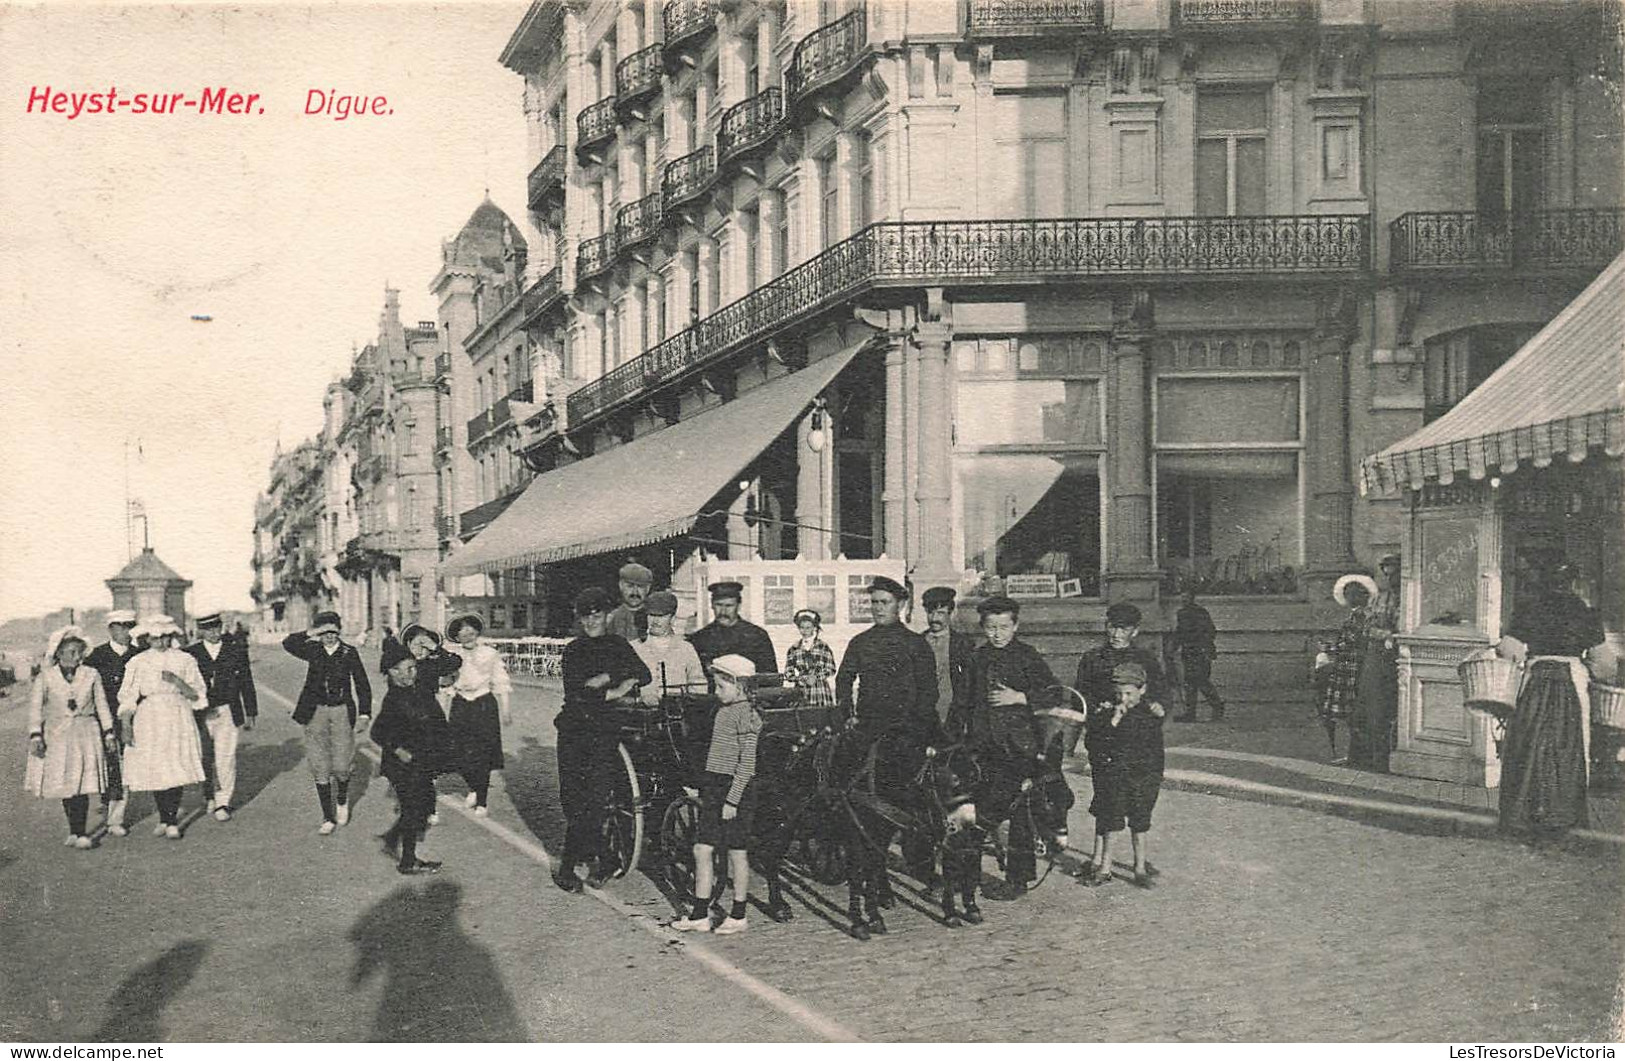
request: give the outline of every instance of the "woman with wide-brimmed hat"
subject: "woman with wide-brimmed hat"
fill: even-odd
[[[1366,643],[1349,720],[1349,765],[1386,773],[1392,746],[1392,731],[1397,715],[1398,687],[1397,650],[1394,638],[1399,626],[1400,555],[1390,552],[1380,559],[1376,593],[1366,609],[1365,624]]]
[[[179,840],[179,809],[185,785],[203,783],[206,778],[199,733],[194,712],[207,707],[206,684],[193,657],[178,647],[182,632],[170,617],[159,614],[137,627],[149,637],[149,648],[130,659],[120,691],[119,715],[123,718],[127,745],[123,763],[124,781],[128,792],[153,791],[160,816],[153,834]]]
[[[1348,610],[1330,653],[1331,661],[1324,677],[1324,689],[1317,708],[1335,756],[1335,733],[1337,722],[1348,720],[1355,712],[1360,674],[1366,651],[1368,607],[1379,591],[1375,581],[1363,573],[1350,573],[1339,578],[1333,588],[1333,598]]]
[[[85,849],[92,847],[86,824],[90,796],[102,792],[107,780],[104,752],[110,757],[116,750],[112,718],[97,671],[81,662],[88,647],[83,632],[78,626],[66,626],[51,634],[43,656],[48,665],[32,686],[29,720],[30,753],[25,774],[26,789],[38,798],[60,798],[70,826],[65,845]]]
[[[476,613],[455,617],[447,627],[447,649],[462,658],[462,665],[457,673],[449,719],[456,766],[471,789],[465,800],[476,816],[486,816],[490,773],[503,768],[502,726],[511,722],[511,682],[501,655],[493,647],[478,643],[484,622]]]

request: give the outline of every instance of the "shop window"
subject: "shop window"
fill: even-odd
[[[958,385],[955,425],[959,444],[969,446],[1040,444],[1097,444],[1101,441],[1100,389],[1098,380],[961,380]]]
[[[491,624],[493,628],[505,629],[508,625],[508,604],[500,602],[492,604],[491,615]]]
[[[1479,575],[1478,516],[1474,514],[1461,516],[1429,516],[1418,521],[1421,566],[1418,579],[1421,622],[1425,625],[1476,625]]]
[[[1295,378],[1267,379],[1172,378],[1158,379],[1156,432],[1158,444],[1296,443],[1300,437],[1300,381]]]
[[[523,602],[516,602],[511,605],[511,622],[514,629],[522,631],[527,630],[528,618],[528,605]]]
[[[849,575],[847,577],[848,609],[848,622],[855,624],[866,624],[873,622],[873,617],[868,588],[873,578],[868,575]]]
[[[1097,454],[981,454],[956,456],[955,465],[964,562],[965,567],[998,576],[1030,574],[1054,575],[1059,579],[1080,579],[1084,595],[1097,595],[1100,558],[1100,487]]]
[[[763,575],[764,625],[792,626],[795,609],[794,600],[794,587],[796,579],[793,575]]]
[[[824,625],[835,622],[837,594],[837,576],[831,574],[807,575],[806,584],[807,601],[806,606],[818,612]]]

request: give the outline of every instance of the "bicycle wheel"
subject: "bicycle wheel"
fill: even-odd
[[[602,825],[603,841],[601,847],[606,859],[606,868],[611,869],[613,877],[622,877],[638,865],[644,842],[643,798],[642,789],[632,758],[624,743],[616,745],[618,769],[612,771],[609,796]]]
[[[693,848],[698,832],[700,805],[697,799],[684,795],[671,802],[663,815],[659,834],[661,865],[667,881],[678,894],[688,896],[693,894],[695,875]]]

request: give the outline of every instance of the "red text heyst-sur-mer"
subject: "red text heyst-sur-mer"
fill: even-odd
[[[230,116],[258,116],[267,113],[262,94],[223,87],[206,87],[196,93],[181,91],[149,92],[121,92],[115,85],[101,91],[56,90],[50,85],[34,85],[29,88],[25,112],[56,116],[71,120],[88,116],[114,114],[149,115],[187,114]],[[352,117],[391,115],[393,111],[385,96],[341,93],[335,90],[309,89],[301,114],[344,121]]]

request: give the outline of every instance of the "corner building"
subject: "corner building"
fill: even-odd
[[[471,571],[579,563],[592,554],[635,551],[667,575],[698,547],[727,556],[903,557],[916,586],[1030,592],[1023,625],[1061,667],[1081,650],[1109,600],[1139,601],[1152,631],[1169,627],[1182,585],[1202,593],[1223,633],[1217,673],[1260,696],[1299,695],[1309,634],[1334,622],[1330,582],[1399,544],[1398,503],[1360,501],[1352,484],[1356,462],[1445,411],[1569,300],[1620,249],[1620,119],[1606,99],[1620,77],[1608,7],[1370,0],[967,0],[966,4],[789,0],[782,3],[541,3],[528,10],[501,59],[523,78],[533,158],[526,200],[558,263],[523,321],[574,388],[538,404],[524,453],[541,489],[551,475],[693,421],[756,440],[729,405],[795,407],[725,481],[666,481],[666,490],[695,489],[689,518],[622,534],[494,524],[463,561]],[[548,510],[515,502],[513,524]]]

